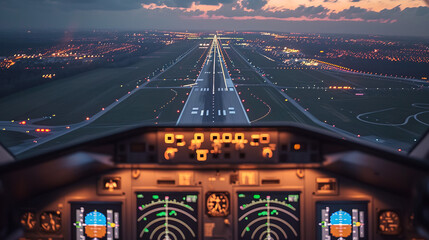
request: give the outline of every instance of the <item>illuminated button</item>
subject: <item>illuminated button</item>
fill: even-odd
[[[220,134],[218,133],[210,133],[210,139],[211,141],[220,140]]]
[[[170,144],[174,143],[174,134],[165,134],[165,143]]]
[[[291,146],[291,150],[294,151],[299,152],[303,152],[307,151],[307,144],[305,143],[292,143]]]
[[[173,159],[175,157],[175,153],[179,150],[176,148],[168,147],[165,152],[164,154],[164,158],[167,160]]]
[[[212,148],[213,148],[210,152],[213,154],[217,154],[221,153],[221,150],[222,144],[220,140],[214,140],[212,144]]]
[[[121,178],[119,177],[107,177],[103,179],[103,189],[110,191],[118,190],[121,189]]]
[[[176,138],[177,146],[185,146],[186,144],[186,142],[184,140],[184,135],[176,135]]]
[[[270,150],[272,149],[268,147],[264,147],[262,153],[263,157],[266,158],[272,158],[273,154],[272,150]]]
[[[207,159],[208,149],[198,149],[197,151],[196,149],[197,156],[197,160],[200,161],[206,161]]]
[[[224,143],[230,143],[232,140],[232,134],[230,133],[223,133],[222,135],[222,139]]]
[[[244,133],[236,133],[235,136],[235,141],[240,141],[244,140]]]
[[[251,139],[252,139],[250,143],[251,146],[259,146],[260,136],[259,134],[253,134],[252,136],[251,134]]]
[[[263,144],[268,144],[270,141],[270,135],[268,134],[261,134],[260,139],[260,143]]]
[[[201,142],[204,142],[204,134],[202,133],[195,133],[194,135],[194,139]]]

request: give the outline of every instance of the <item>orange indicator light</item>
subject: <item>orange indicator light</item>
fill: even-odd
[[[294,144],[294,147],[293,145],[294,150],[300,150],[301,149],[301,145],[299,144]]]

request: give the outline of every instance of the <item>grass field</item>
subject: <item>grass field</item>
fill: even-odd
[[[6,146],[6,147],[10,147],[21,144],[22,143],[27,140],[34,139],[34,137],[30,135],[23,133],[12,131],[2,131],[4,130],[0,131],[0,142]]]
[[[110,104],[133,89],[154,71],[174,59],[197,43],[190,40],[190,42],[182,42],[168,46],[161,50],[145,56],[139,62],[127,67],[115,68],[102,68],[80,74],[66,79],[58,80],[16,93],[0,100],[0,109],[7,109],[7,111],[0,111],[0,120],[18,120],[30,118],[37,118],[55,115],[52,119],[41,121],[40,124],[53,125],[59,125],[75,123],[83,121],[87,116],[91,116],[97,112],[102,108]]]
[[[259,75],[254,70],[250,68],[244,60],[232,49],[223,49],[224,51],[224,58],[227,65],[227,67],[234,84],[258,84],[263,82],[263,81]]]
[[[174,66],[167,71],[162,74],[159,78],[161,80],[165,79],[168,80],[183,80],[190,79],[195,80],[198,76],[200,70],[207,54],[208,48],[197,48],[187,56]]]
[[[412,82],[395,79],[358,75],[342,72],[319,70],[280,69],[273,67],[273,63],[255,51],[248,49],[237,48],[256,65],[260,64],[271,81],[279,86],[284,86],[285,93],[296,100],[299,104],[318,119],[330,125],[347,131],[355,135],[372,141],[386,144],[396,148],[407,149],[428,129],[429,123],[429,108],[429,90],[420,86],[428,86],[428,84],[417,84]],[[271,106],[271,112],[285,112],[284,106],[288,103],[273,104],[268,98],[277,98],[275,94],[262,92],[263,87],[252,87],[256,89],[247,88],[249,93],[257,96]],[[266,106],[254,100],[247,104],[248,109],[254,106],[256,114],[249,112],[250,119],[256,119],[266,111]],[[287,114],[278,113],[269,115],[259,120],[259,122],[270,121],[284,121],[288,120]],[[331,86],[351,86],[358,90],[333,90],[317,89],[317,87],[324,88]],[[283,96],[278,96],[279,102]],[[300,120],[291,119],[298,122]]]
[[[161,79],[156,81],[151,82],[146,86],[149,87],[180,87],[184,85],[194,84],[195,80],[165,80]]]
[[[191,89],[182,88],[184,89],[143,89],[133,95],[104,115],[92,123],[48,142],[40,145],[30,151],[24,153],[19,155],[20,159],[36,151],[41,152],[59,146],[63,146],[71,143],[77,140],[81,142],[95,137],[108,134],[112,132],[145,124],[152,125],[163,123],[175,124],[180,114],[177,110],[181,110]]]
[[[258,122],[258,123],[269,122],[297,122],[309,124],[314,125],[311,121],[299,111],[289,103],[285,101],[285,100],[278,91],[273,88],[269,87],[258,87],[254,86],[252,87],[237,87],[237,90],[241,99],[244,100],[243,105],[245,109],[250,109],[247,113],[250,121],[253,123]]]

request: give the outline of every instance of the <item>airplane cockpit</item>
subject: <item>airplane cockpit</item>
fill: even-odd
[[[16,162],[7,150],[2,149],[0,174],[1,224],[1,239],[44,240],[51,239],[90,240],[101,239],[111,240],[130,239],[247,239],[351,239],[355,240],[374,239],[428,239],[429,186],[428,178],[429,134],[425,136],[413,150],[406,154],[353,138],[345,138],[338,134],[298,124],[278,125],[280,126],[181,127],[143,126],[70,145]]]

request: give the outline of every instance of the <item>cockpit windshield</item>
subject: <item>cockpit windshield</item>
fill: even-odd
[[[291,122],[326,129],[345,138],[357,138],[372,144],[380,144],[399,152],[408,152],[426,132],[429,126],[429,8],[426,1],[318,0],[280,1],[276,0],[158,1],[145,0],[101,1],[17,1],[7,0],[0,3],[0,142],[19,159],[106,134],[144,125],[151,126],[245,126],[286,125]]]

